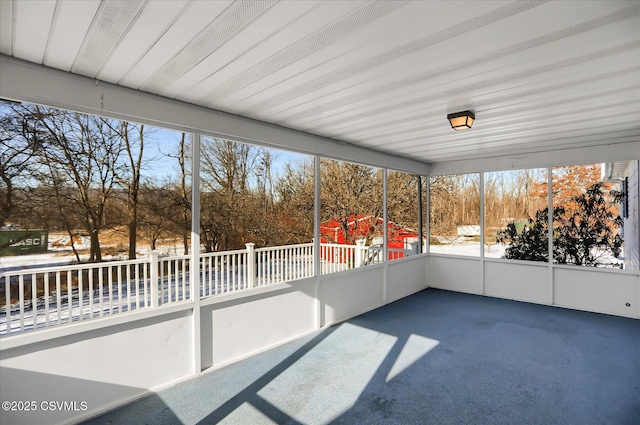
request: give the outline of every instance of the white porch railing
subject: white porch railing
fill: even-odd
[[[3,300],[0,304],[0,335],[123,313],[134,310],[172,303],[189,299],[189,287],[188,278],[189,256],[160,258],[153,252],[150,257],[143,259],[17,270],[0,273],[1,295]]]
[[[41,328],[97,318],[189,300],[193,297],[190,284],[191,256],[159,257],[158,252],[152,251],[148,257],[143,259],[17,270],[0,272],[0,336]],[[201,297],[210,297],[313,276],[314,264],[313,243],[255,249],[253,244],[248,244],[244,250],[202,253],[198,267]],[[321,243],[320,250],[321,274],[327,274],[371,264],[381,263],[384,259],[382,247],[369,247],[362,245],[342,245]],[[407,250],[389,249],[389,258],[394,259],[409,254]]]
[[[237,250],[233,251],[206,253],[200,254],[201,288],[201,296],[205,297],[234,292],[249,288],[249,283],[247,266],[249,257],[248,250]]]
[[[313,276],[314,264],[313,247],[313,243],[275,247],[260,248],[255,250],[255,286],[263,286],[293,280],[309,277]],[[253,250],[252,244],[248,244],[249,251]]]
[[[320,244],[321,274],[327,274],[373,264],[378,264],[384,262],[384,251],[382,246],[365,246],[364,241],[358,240],[355,245],[348,245],[324,243]],[[395,260],[412,254],[413,251],[400,248],[388,248],[388,252],[389,260]]]

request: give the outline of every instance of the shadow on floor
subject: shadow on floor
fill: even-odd
[[[421,292],[317,333],[183,383],[87,422],[94,424],[151,423],[155,424],[264,423],[293,424],[361,423],[372,424],[592,424],[601,423],[636,424],[640,414],[640,321],[611,316],[430,289]]]

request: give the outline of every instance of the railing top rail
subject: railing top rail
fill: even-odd
[[[202,259],[202,257],[219,256],[224,256],[232,254],[236,254],[247,253],[247,249],[239,249],[241,250],[220,251],[208,252],[200,253],[199,255]]]
[[[337,247],[352,248],[356,248],[359,246],[355,245],[345,244],[325,243],[321,243],[320,245],[323,247]]]
[[[279,250],[291,248],[306,247],[312,247],[314,243],[310,243],[296,244],[280,246],[263,247],[254,249],[256,252],[260,251]]]
[[[159,261],[165,261],[189,259],[192,257],[189,255],[178,255],[174,256],[159,256]]]
[[[105,261],[93,263],[83,263],[67,265],[50,266],[48,267],[28,266],[24,268],[15,268],[0,271],[0,277],[7,275],[32,274],[37,273],[50,273],[64,271],[71,271],[102,268],[109,267],[115,267],[140,264],[148,262],[148,258],[139,258],[141,259],[129,260],[109,261]]]

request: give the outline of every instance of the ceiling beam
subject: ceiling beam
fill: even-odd
[[[601,145],[564,149],[549,149],[541,152],[517,154],[474,159],[433,163],[431,175],[463,174],[477,172],[513,170],[532,168],[539,168],[555,166],[637,160],[640,159],[640,141],[608,144],[604,141]]]
[[[211,109],[112,84],[9,57],[0,54],[0,98],[42,105],[187,132],[197,131],[209,136],[342,160],[421,175],[428,175],[431,169],[430,164],[361,147],[342,141],[338,141]]]

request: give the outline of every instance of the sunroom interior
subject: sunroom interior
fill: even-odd
[[[199,265],[199,274],[175,267],[175,299],[166,298],[157,267],[144,268],[144,298],[150,301],[124,311],[121,305],[84,313],[80,294],[80,316],[52,319],[54,300],[60,305],[60,286],[44,301],[25,293],[38,272],[10,268],[0,256],[0,291],[4,306],[0,353],[2,402],[17,402],[0,413],[3,423],[78,423],[194,378],[237,371],[233,366],[275,348],[301,344],[360,315],[416,297],[447,301],[449,296],[497,298],[582,312],[623,321],[630,330],[626,354],[640,356],[640,196],[640,5],[637,1],[225,1],[1,0],[0,5],[0,99],[4,105],[34,105],[127,122],[183,134],[190,138],[190,239],[177,263]],[[311,184],[306,212],[311,232],[299,247],[269,251],[255,242],[223,260],[248,267],[238,290],[219,290],[211,279],[221,249],[204,249],[203,217],[208,176],[203,156],[208,143],[221,140],[305,157]],[[597,264],[566,261],[565,234],[556,222],[575,199],[563,198],[561,185],[574,166],[619,192],[619,235],[624,241],[619,251]],[[337,248],[340,229],[324,211],[324,187],[345,187],[328,170],[345,163],[366,168],[376,183],[375,217],[341,209],[349,220],[388,228],[345,248]],[[537,194],[526,218],[495,212],[488,201],[489,190],[516,191],[526,187]],[[414,182],[407,190],[415,220],[399,225],[390,191],[398,174]],[[308,258],[303,268],[270,281],[272,258]],[[523,256],[513,241],[531,234],[540,223],[541,257]],[[284,417],[289,423],[329,423],[343,413],[333,408],[331,417],[290,411]],[[454,131],[446,115],[471,110],[475,118],[470,129]],[[244,420],[271,423],[282,420],[254,404]],[[411,231],[412,241],[393,248],[388,223],[398,223],[393,232]],[[637,398],[640,365],[623,364],[637,384],[624,397]],[[480,416],[440,419],[433,423],[490,422]],[[422,358],[439,350],[424,333]],[[214,422],[203,413],[200,418],[173,416],[184,423]],[[510,226],[510,248],[496,251]],[[56,271],[47,269],[46,285],[55,288]],[[354,415],[342,417],[345,423],[373,418]],[[627,406],[627,418],[640,411],[638,403]],[[77,403],[57,410],[49,401]],[[394,423],[380,408],[380,423]],[[12,284],[21,292],[14,309]],[[149,264],[162,264],[162,259],[150,253]],[[44,322],[34,310],[42,303]],[[62,269],[70,280],[73,265]]]

